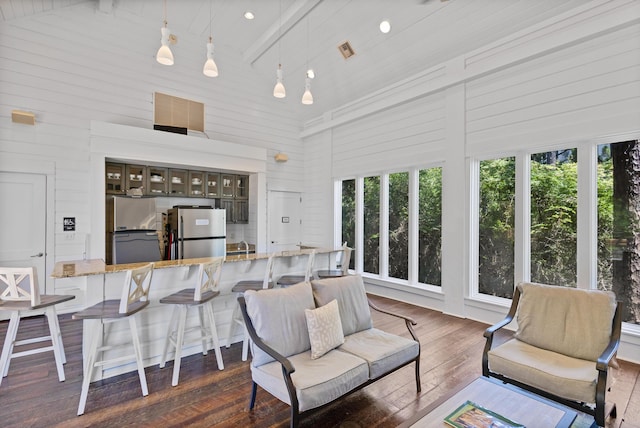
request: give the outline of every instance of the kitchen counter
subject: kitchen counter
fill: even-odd
[[[197,279],[197,265],[208,261],[212,258],[181,259],[154,262],[154,269],[149,295],[150,305],[141,313],[138,322],[143,351],[143,362],[146,367],[155,365],[159,363],[172,310],[172,306],[159,303],[162,298],[184,288],[193,288]],[[84,295],[80,308],[87,307],[107,299],[120,299],[126,271],[146,263],[139,263],[108,265],[101,259],[90,260],[64,261],[56,263],[51,275],[57,282],[70,283]],[[254,279],[263,279],[269,253],[227,255],[223,265],[219,286],[220,294],[212,301],[219,338],[222,345],[241,342],[244,335],[240,328],[230,339],[229,332],[233,312],[237,304],[237,295],[231,290],[239,280]],[[273,269],[273,280],[277,281],[280,276],[287,274],[304,275],[311,249],[278,252]],[[103,379],[136,370],[135,361],[97,369],[92,380]],[[335,256],[339,250],[325,249],[315,249],[317,255],[314,260],[315,269],[335,268]],[[102,336],[116,336],[115,341],[128,341],[128,330],[114,329],[105,329]],[[91,330],[91,320],[83,320],[83,351],[87,349]],[[183,348],[183,356],[201,353],[200,342]],[[188,315],[187,325],[197,325],[197,313]],[[104,355],[108,359],[117,354]],[[169,354],[169,361],[174,357]]]
[[[101,259],[91,259],[89,260],[65,261],[55,263],[51,277],[57,279],[122,272],[127,270],[136,268],[147,264],[146,262],[112,265],[108,265]],[[185,266],[189,267],[210,261],[213,258],[192,258],[194,259],[166,260],[154,262],[154,269],[159,269],[181,267]],[[229,263],[269,259],[270,253],[251,253],[247,254],[243,252],[242,254],[227,255],[225,259],[225,263]],[[314,250],[306,249],[302,250],[284,251],[275,254],[279,257],[290,257],[310,254]],[[316,254],[331,253],[335,251],[330,249],[316,249]]]

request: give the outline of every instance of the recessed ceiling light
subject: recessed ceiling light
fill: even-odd
[[[310,79],[314,79],[315,77],[315,73],[313,69],[308,69],[306,74]]]
[[[386,20],[385,20],[381,22],[379,26],[381,32],[385,34],[390,32],[391,26],[390,22]]]
[[[254,14],[250,11],[248,11],[244,13],[244,15],[245,19],[249,20],[253,20],[255,18]]]

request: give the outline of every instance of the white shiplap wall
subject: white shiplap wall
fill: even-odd
[[[267,176],[271,187],[281,190],[301,191],[304,159],[303,149],[299,136],[300,126],[292,117],[289,107],[270,96],[271,83],[258,80],[249,65],[244,62],[239,52],[229,57],[216,57],[221,76],[213,80],[202,75],[203,41],[188,33],[181,33],[180,48],[176,53],[176,64],[171,67],[160,66],[154,58],[159,38],[158,26],[151,27],[137,17],[121,13],[118,17],[98,12],[95,1],[2,22],[0,26],[0,155],[4,161],[16,159],[23,163],[50,162],[53,166],[48,178],[52,186],[49,216],[54,218],[47,260],[47,272],[51,271],[54,261],[82,258],[85,248],[85,237],[91,229],[89,145],[91,120],[151,129],[153,124],[153,92],[158,91],[205,103],[205,131],[211,139],[262,148],[267,151]],[[31,111],[37,116],[35,127],[11,123],[12,109]],[[62,219],[66,216],[77,217],[76,239],[68,239],[62,232]],[[290,160],[285,164],[276,164],[272,155],[279,151],[287,153]]]
[[[377,94],[326,114],[323,118],[310,123],[302,133],[308,151],[315,150],[318,143],[331,148],[331,169],[307,170],[307,180],[314,183],[401,169],[430,161],[444,161],[443,198],[449,202],[443,205],[443,277],[444,307],[439,307],[421,291],[378,280],[367,280],[368,291],[492,323],[502,318],[507,308],[467,300],[470,238],[469,213],[469,193],[467,162],[471,157],[572,144],[578,141],[592,141],[619,135],[640,135],[640,15],[637,3],[622,0],[609,2],[591,2],[581,9],[528,30],[442,65],[443,73],[432,80],[407,79],[394,94],[383,89]],[[640,351],[640,337],[632,332],[624,332],[620,356],[636,362]],[[324,186],[311,196],[319,204],[332,202],[332,186]],[[317,218],[318,227],[327,223]]]

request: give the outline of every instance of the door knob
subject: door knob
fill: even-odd
[[[42,257],[44,255],[41,251],[40,253],[38,253],[34,255],[30,256],[31,258],[35,258]]]

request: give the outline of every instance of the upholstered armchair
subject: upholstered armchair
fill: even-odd
[[[527,283],[517,285],[510,309],[505,319],[486,330],[484,334],[486,341],[482,361],[484,376],[497,378],[592,415],[599,426],[603,426],[608,415],[616,417],[616,404],[606,405],[605,396],[612,380],[608,372],[619,346],[621,330],[621,303],[616,302],[615,295],[611,292]],[[517,330],[513,338],[497,346],[493,346],[494,334],[513,321],[515,316],[517,323]]]

